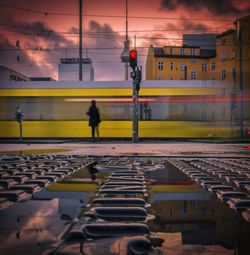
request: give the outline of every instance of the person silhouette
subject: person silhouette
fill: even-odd
[[[93,100],[91,101],[91,105],[88,110],[86,114],[89,116],[89,125],[91,128],[92,140],[96,139],[95,138],[95,130],[97,134],[98,139],[99,137],[99,127],[98,127],[101,121],[100,117],[99,110],[96,106],[96,102],[97,101]]]

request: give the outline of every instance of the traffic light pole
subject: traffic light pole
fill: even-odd
[[[133,135],[132,142],[134,143],[138,143],[139,139],[138,131],[139,115],[139,94],[141,79],[142,72],[142,68],[137,66],[136,66],[131,74],[131,76],[133,79]]]
[[[138,101],[140,86],[142,75],[142,67],[139,68],[137,65],[137,52],[135,49],[129,51],[129,64],[133,71],[130,74],[130,75],[133,80],[133,114],[132,118],[133,122],[132,131],[132,142],[134,143],[138,143],[138,126],[139,108]]]
[[[20,142],[22,139],[22,119],[19,123],[20,133]]]
[[[138,95],[139,95],[136,84],[137,84],[135,78],[133,81],[133,133],[132,142],[134,143],[138,143],[138,114],[139,116],[138,111]]]

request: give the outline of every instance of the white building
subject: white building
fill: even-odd
[[[59,81],[75,81],[79,80],[79,58],[62,58],[60,59],[60,63],[58,66],[58,77]],[[94,69],[92,64],[92,60],[88,58],[83,58],[82,61],[82,80],[87,81],[93,81],[94,79]]]
[[[4,66],[0,66],[0,81],[28,81],[29,79],[30,78],[22,74],[15,71],[16,70],[11,69],[8,67]]]

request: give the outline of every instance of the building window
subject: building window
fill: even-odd
[[[196,49],[192,48],[190,50],[190,55],[196,55]]]
[[[169,216],[171,217],[173,215],[173,211],[172,208],[169,208]]]
[[[174,48],[170,47],[170,52],[171,56],[173,53],[173,49]]]
[[[211,65],[211,70],[215,70],[216,66],[215,62],[212,62]]]
[[[186,212],[185,208],[180,208],[179,211],[180,216],[185,216]]]
[[[180,70],[183,71],[185,70],[186,63],[184,62],[182,62],[180,66]]]
[[[191,59],[191,63],[196,63],[198,61],[195,59]]]
[[[180,49],[180,54],[183,55],[185,54],[185,49],[183,48]]]
[[[202,64],[202,71],[207,71],[207,64]]]
[[[195,200],[191,200],[190,202],[190,206],[192,209],[196,208],[196,201]]]
[[[158,70],[163,70],[163,62],[158,62]]]
[[[191,71],[190,74],[190,78],[193,79],[197,79],[197,72],[195,71]]]
[[[222,69],[224,70],[221,70],[221,79],[224,80],[226,79],[226,70]]]
[[[172,62],[170,62],[170,70],[173,70],[174,68],[174,63]]]
[[[224,37],[221,41],[221,44],[224,45],[226,44],[226,39]]]

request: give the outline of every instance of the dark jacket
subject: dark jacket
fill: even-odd
[[[91,105],[89,109],[88,110],[87,114],[89,117],[89,126],[94,127],[98,126],[98,125],[101,121],[99,111],[97,107],[95,106],[97,105]]]

